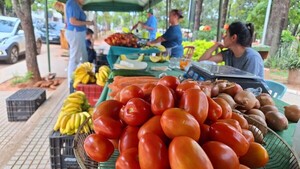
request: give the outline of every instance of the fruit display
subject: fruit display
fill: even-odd
[[[96,79],[96,84],[98,84],[100,86],[104,86],[106,82],[108,79],[108,77],[111,71],[109,67],[105,65],[101,66],[100,66],[98,70],[98,73],[95,74],[97,81]]]
[[[139,62],[143,61],[144,57],[144,54],[140,54],[137,59],[132,59],[126,58],[128,57],[124,54],[121,54],[120,57],[121,60],[128,60],[141,61]]]
[[[77,67],[73,74],[73,87],[76,88],[79,83],[87,84],[90,83],[94,83],[96,82],[96,78],[94,73],[93,70],[94,69],[93,64],[90,63],[90,62],[87,62],[83,63]]]
[[[158,62],[162,62],[169,61],[170,60],[170,56],[163,56],[159,55],[161,56],[151,56],[149,57],[151,62],[157,63]]]
[[[105,39],[104,40],[106,43],[112,46],[121,46],[137,48],[138,46],[137,41],[138,43],[138,39],[137,39],[134,34],[130,33],[115,33],[111,35]]]
[[[72,135],[76,133],[80,125],[88,118],[93,115],[94,108],[91,107],[88,102],[84,93],[80,91],[76,91],[68,96],[65,100],[58,116],[58,118],[54,127],[54,131],[58,131],[62,134]],[[90,132],[90,128],[93,128],[92,121],[85,126],[84,125],[82,131],[86,133]]]
[[[92,159],[98,162],[106,162],[116,148],[121,153],[115,162],[117,169],[121,169],[125,166],[140,168],[224,168],[258,168],[265,167],[272,158],[265,146],[264,138],[268,131],[267,124],[279,123],[278,130],[285,129],[285,119],[278,112],[272,113],[273,108],[260,108],[269,105],[265,103],[273,103],[268,99],[261,99],[262,96],[254,96],[241,88],[238,84],[226,81],[204,82],[198,82],[190,80],[179,81],[178,77],[166,76],[160,78],[145,76],[133,76],[129,77],[115,76],[113,82],[109,85],[111,100],[102,101],[96,108],[92,117],[95,132],[87,137],[83,144],[86,154]],[[248,117],[263,125],[256,126],[248,122]],[[265,119],[259,116],[263,114],[262,110],[266,112]],[[275,120],[269,122],[268,118]],[[253,109],[261,110],[261,113]],[[258,131],[262,135],[257,135]],[[93,150],[97,148],[97,153]]]

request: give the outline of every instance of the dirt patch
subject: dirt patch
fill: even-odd
[[[14,85],[12,82],[14,80],[12,79],[9,80],[4,82],[0,84],[0,91],[18,91],[19,89],[28,88],[35,88],[34,85],[35,83],[32,81],[31,80],[27,82]],[[60,85],[66,78],[57,77],[54,79],[52,80],[58,80]],[[43,88],[43,89],[51,91],[55,90],[56,89],[47,88]],[[59,86],[58,84],[57,88]]]

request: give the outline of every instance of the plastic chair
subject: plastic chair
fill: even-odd
[[[195,47],[193,46],[185,46],[184,49],[185,53],[183,57],[189,59],[191,59],[194,53]]]
[[[273,98],[281,99],[285,93],[287,89],[287,88],[284,84],[271,80],[265,80],[267,85],[269,88],[268,90],[270,94]]]

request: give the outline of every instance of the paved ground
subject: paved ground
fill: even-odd
[[[49,135],[56,120],[60,108],[64,99],[68,93],[66,81],[54,91],[47,92],[47,100],[33,115],[27,122],[7,122],[7,115],[5,99],[15,92],[8,91],[0,91],[0,152],[1,156],[0,161],[0,168],[17,168],[44,169],[51,168],[49,150]],[[67,71],[66,66],[67,68],[68,57],[61,57],[61,54],[66,51],[60,49],[60,46],[51,46],[51,62],[52,72],[57,73],[57,77],[66,77]],[[0,66],[0,83],[1,83],[13,77],[16,73],[21,75],[26,72],[26,65],[24,60],[13,65],[9,65]],[[38,56],[39,67],[42,75],[44,76],[48,74],[48,67],[47,56],[44,45],[42,50],[42,54]],[[291,104],[296,104],[300,105],[299,100],[300,98],[299,91],[289,90],[288,91],[283,98],[283,100]],[[104,46],[106,54],[108,48]]]

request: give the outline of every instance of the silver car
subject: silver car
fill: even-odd
[[[25,53],[26,50],[25,45],[25,37],[24,32],[22,28],[21,23],[19,18],[12,17],[0,16],[0,60],[4,60],[8,63],[16,63],[18,60],[20,55]],[[37,54],[40,54],[41,50],[42,42],[39,34],[35,33],[36,42],[37,46]]]

